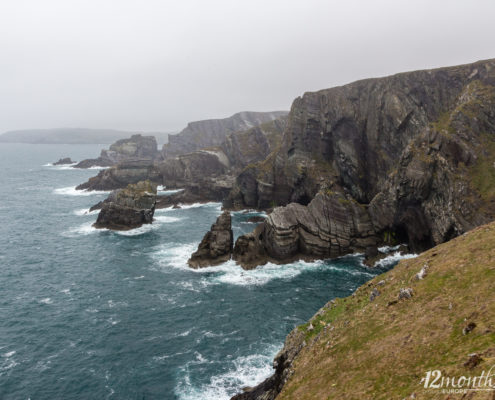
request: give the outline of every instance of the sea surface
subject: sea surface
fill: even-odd
[[[79,170],[68,167],[54,167],[50,163],[68,155],[74,160],[98,156],[102,145],[52,145],[0,144],[0,399],[135,399],[220,400],[229,398],[243,387],[257,384],[272,373],[272,360],[291,329],[304,322],[330,299],[349,295],[359,286],[392,265],[397,257],[376,270],[363,267],[359,256],[350,256],[331,261],[301,262],[285,265],[269,264],[252,271],[244,271],[232,262],[198,271],[189,269],[185,263],[221,210],[219,203],[197,204],[177,209],[156,210],[154,224],[126,232],[113,232],[91,228],[97,213],[87,213],[88,208],[106,197],[106,192],[78,192],[74,187],[96,174],[98,170]],[[246,221],[253,213],[233,213],[233,228],[236,236],[255,227]]]

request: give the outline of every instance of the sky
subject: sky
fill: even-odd
[[[17,129],[67,127],[108,128],[143,131],[178,131],[190,121],[226,117],[238,111],[289,110],[293,100],[304,93],[348,83],[358,79],[390,75],[399,72],[467,63],[495,57],[495,0],[448,1],[440,0],[279,0],[0,0],[0,132]]]

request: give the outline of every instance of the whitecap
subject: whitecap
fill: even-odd
[[[43,167],[51,167],[55,170],[74,170],[74,168],[73,167],[78,164],[76,163],[66,164],[56,165],[52,164],[54,163],[46,163],[48,164],[44,164]]]
[[[123,236],[136,236],[144,234],[156,229],[159,228],[159,224],[145,224],[140,227],[128,230],[118,231],[112,231],[116,234]]]
[[[217,202],[213,202],[201,203],[197,202],[199,203],[185,204],[180,203],[177,205],[179,205],[181,209],[187,209],[203,207],[217,207],[220,209],[222,204]]]
[[[12,351],[2,354],[2,357],[5,358],[9,358],[13,356],[15,353],[16,355],[16,351]]]
[[[156,221],[162,223],[168,223],[177,222],[181,220],[182,218],[173,217],[167,216],[154,216],[154,221]]]
[[[241,387],[254,386],[273,374],[272,361],[279,347],[273,346],[262,354],[257,354],[239,357],[232,361],[230,369],[226,372],[213,376],[209,382],[198,387],[194,387],[191,383],[191,379],[189,375],[189,365],[197,363],[203,363],[208,360],[199,360],[197,355],[196,361],[191,361],[181,368],[182,375],[175,389],[175,393],[180,400],[227,400],[240,391]]]
[[[396,251],[402,246],[404,245],[400,244],[399,245],[393,246],[383,246],[378,248],[378,251],[382,253],[389,253],[393,251]]]
[[[158,194],[163,195],[169,195],[177,193],[184,191],[184,189],[168,189],[168,190],[163,187],[158,187],[157,190]]]
[[[169,243],[159,247],[153,254],[152,252],[152,257],[157,261],[159,265],[186,269],[191,270],[187,265],[187,261],[192,253],[197,247],[197,243],[181,244],[173,243]]]
[[[70,289],[65,289],[61,290],[62,293],[66,294],[70,294]]]
[[[396,252],[382,259],[377,261],[374,265],[374,267],[388,267],[393,265],[399,261],[403,259],[409,259],[414,258],[418,256],[417,254],[403,254],[400,252]]]
[[[71,187],[66,187],[54,189],[53,193],[55,194],[69,196],[83,196],[98,195],[102,195],[110,193],[110,191],[96,191],[80,190],[76,190],[76,186],[69,186]]]
[[[52,304],[53,302],[53,300],[51,298],[47,297],[48,298],[44,298],[39,301],[40,303],[45,304]]]
[[[92,215],[96,215],[98,214],[100,210],[99,209],[91,211],[90,212],[88,208],[84,208],[75,210],[74,211],[73,213],[78,216]]]
[[[69,229],[69,230],[62,233],[63,236],[70,237],[84,236],[95,233],[100,232],[109,231],[106,228],[100,229],[93,227],[93,222],[87,222],[79,226]]]

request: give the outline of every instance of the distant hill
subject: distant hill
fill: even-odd
[[[129,137],[135,134],[141,133],[147,135],[151,135],[155,136],[159,144],[167,143],[168,139],[168,133],[160,132],[137,132],[123,131],[108,129],[65,128],[56,128],[54,129],[35,129],[8,131],[0,135],[0,143],[20,143],[43,144],[107,144],[112,143],[120,139]]]

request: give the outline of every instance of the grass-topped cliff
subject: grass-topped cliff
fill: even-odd
[[[422,380],[428,370],[439,370],[444,377],[478,376],[495,364],[495,222],[477,228],[453,240],[433,248],[414,259],[403,260],[394,269],[375,278],[358,289],[352,296],[328,302],[308,323],[298,327],[289,335],[283,353],[288,354],[300,350],[296,356],[278,358],[285,361],[283,376],[287,379],[277,399],[425,399],[494,399],[495,391],[468,392],[466,396],[447,394],[438,389],[425,389]],[[244,397],[252,399],[261,397]]]

